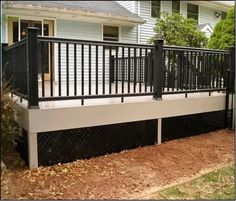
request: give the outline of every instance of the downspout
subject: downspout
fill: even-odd
[[[138,25],[137,30],[137,43],[140,44],[140,25]],[[137,1],[138,5],[138,7],[137,10],[138,8],[137,13],[139,17],[140,15],[140,1]]]

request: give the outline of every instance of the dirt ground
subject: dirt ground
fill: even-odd
[[[194,177],[210,169],[215,169],[218,167],[234,163],[234,132],[227,130],[221,130],[215,132],[204,134],[197,136],[167,142],[160,145],[155,145],[131,150],[116,154],[112,154],[87,160],[79,160],[71,163],[54,165],[50,167],[41,167],[35,170],[30,171],[26,167],[19,169],[11,168],[4,174],[2,184],[3,189],[2,199],[99,199],[135,199],[142,198],[158,189],[171,184],[180,182]]]

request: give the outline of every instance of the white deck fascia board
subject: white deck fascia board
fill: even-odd
[[[18,120],[19,124],[29,132],[34,133],[60,130],[87,127],[105,125],[146,120],[178,116],[223,110],[225,109],[225,96],[221,95],[219,96],[184,98],[173,100],[165,100],[134,103],[119,103],[115,104],[99,105],[73,107],[38,109],[28,109],[22,106],[23,114]]]

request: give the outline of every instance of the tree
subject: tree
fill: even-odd
[[[154,28],[154,32],[156,33],[149,41],[149,43],[153,43],[157,38],[163,37],[164,39],[164,43],[168,45],[184,46],[191,47],[204,47],[207,45],[208,39],[205,35],[204,33],[197,29],[197,22],[193,19],[186,18],[180,14],[177,13],[171,14],[164,12],[161,15],[161,19],[157,21]]]
[[[222,20],[219,22],[217,24],[214,29],[213,33],[210,38],[208,45],[209,48],[218,49],[226,49],[230,47],[234,46],[235,37],[234,35],[235,31],[234,12],[234,7],[228,11],[226,19]]]

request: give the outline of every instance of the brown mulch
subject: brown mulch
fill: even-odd
[[[105,156],[89,159],[91,160],[80,160],[65,164],[60,164],[49,167],[41,167],[31,171],[26,168],[17,169],[11,168],[3,175],[3,192],[2,199],[83,199],[127,199],[138,198],[150,189],[156,187],[168,185],[185,178],[190,178],[207,169],[216,168],[222,165],[234,162],[234,132],[227,130],[218,131],[188,138],[170,141],[162,144],[144,147]]]

